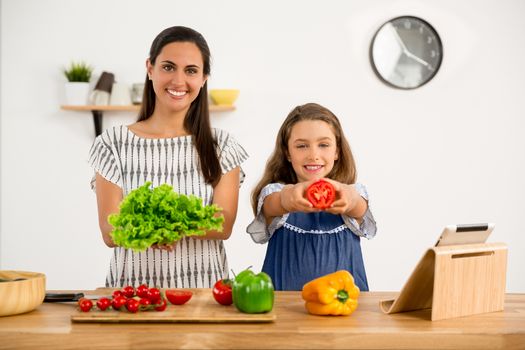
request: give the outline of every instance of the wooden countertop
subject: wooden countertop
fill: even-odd
[[[138,324],[122,323],[71,323],[70,316],[76,312],[76,304],[68,303],[55,304],[45,303],[30,313],[7,317],[0,317],[0,349],[12,348],[93,349],[118,349],[129,348],[152,349],[184,348],[257,349],[265,348],[280,349],[306,348],[315,349],[329,348],[333,349],[366,348],[384,349],[525,349],[525,294],[506,294],[504,311],[431,322],[429,310],[388,315],[382,313],[379,306],[379,300],[395,297],[396,293],[378,292],[362,293],[355,313],[347,317],[326,317],[307,314],[299,292],[277,292],[274,310],[277,317],[274,323],[143,323]]]

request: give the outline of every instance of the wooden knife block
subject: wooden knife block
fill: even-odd
[[[380,308],[387,314],[431,308],[431,317],[432,321],[503,310],[506,281],[507,247],[504,243],[484,243],[477,244],[441,246],[428,249],[414,270],[396,299],[380,301]]]

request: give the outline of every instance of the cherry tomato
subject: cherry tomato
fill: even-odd
[[[233,303],[232,296],[232,288],[231,281],[227,279],[221,279],[216,282],[212,290],[213,296],[218,303],[222,305],[230,305]]]
[[[139,301],[139,306],[141,310],[148,310],[151,304],[151,301],[147,298],[140,298]]]
[[[90,299],[84,298],[80,298],[82,299],[79,299],[78,303],[80,310],[84,312],[88,312],[92,309],[93,305],[93,303]]]
[[[160,290],[157,288],[150,288],[148,292],[148,300],[149,298],[152,303],[152,304],[156,304],[157,302],[161,297]]]
[[[112,305],[113,309],[118,310],[126,304],[127,300],[124,296],[118,296],[112,300]]]
[[[149,291],[149,287],[145,284],[143,284],[136,288],[136,294],[141,298],[147,298],[148,296]]]
[[[331,206],[335,199],[335,190],[332,184],[324,180],[320,179],[309,186],[306,191],[307,198],[314,207],[320,209],[325,209]]]
[[[158,311],[164,311],[167,307],[167,302],[165,298],[161,298],[163,299],[159,300],[159,303],[156,307],[155,305],[155,310]]]
[[[167,289],[169,290],[165,290],[165,294],[170,303],[176,305],[180,305],[184,304],[189,301],[192,297],[193,293],[191,291],[185,290]]]
[[[127,285],[129,286],[125,286],[121,291],[124,296],[128,298],[132,298],[135,294],[135,289],[131,286]]]
[[[111,305],[111,300],[107,298],[104,297],[97,300],[96,305],[99,310],[103,311],[110,307]]]
[[[137,313],[139,311],[139,307],[140,305],[138,300],[131,298],[126,301],[126,308],[129,312],[133,313]]]
[[[123,296],[123,294],[121,290],[116,290],[114,291],[113,291],[112,295],[113,299],[117,298],[118,297]]]

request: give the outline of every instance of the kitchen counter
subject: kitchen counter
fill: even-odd
[[[380,292],[361,293],[358,308],[355,313],[347,317],[312,316],[306,312],[299,292],[277,292],[274,309],[276,320],[270,323],[77,323],[71,323],[71,315],[76,313],[76,303],[45,303],[30,313],[7,317],[0,317],[0,349],[12,348],[93,349],[118,349],[129,348],[152,349],[183,348],[258,349],[262,348],[283,349],[303,348],[320,349],[324,348],[339,349],[345,348],[406,349],[525,349],[525,294],[506,294],[504,311],[431,322],[429,310],[387,315],[380,310],[379,301],[395,297],[396,293]]]

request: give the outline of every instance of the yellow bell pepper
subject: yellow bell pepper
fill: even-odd
[[[341,270],[336,272],[320,277],[309,282],[304,285],[302,291],[302,298],[306,301],[305,306],[309,313],[317,315],[349,315],[356,309],[358,304],[357,299],[360,292],[359,288],[354,283],[353,277],[347,270]]]

